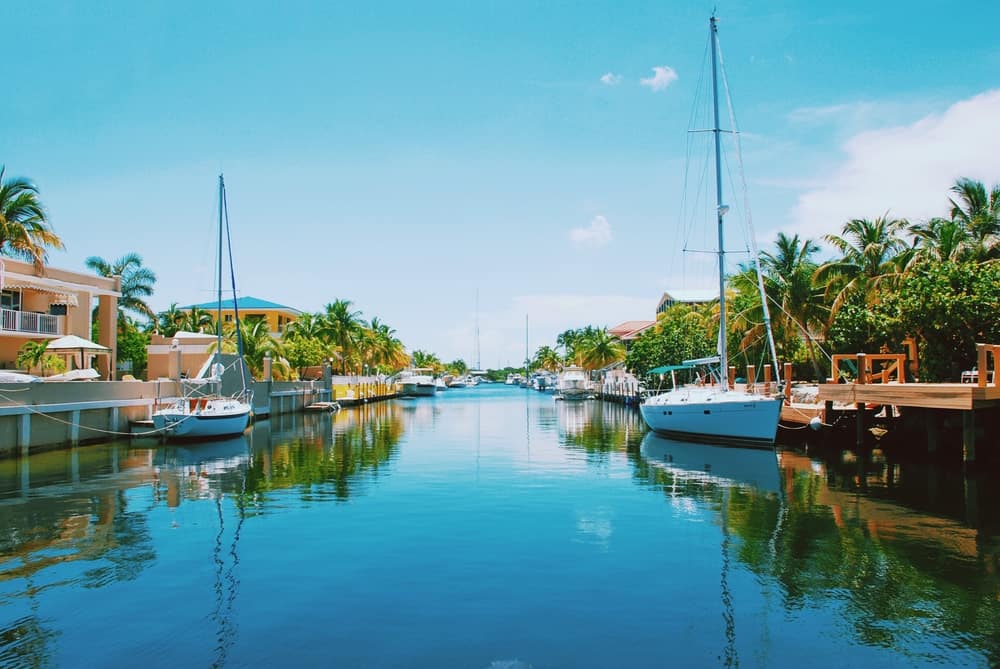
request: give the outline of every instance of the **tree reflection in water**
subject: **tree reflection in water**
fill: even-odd
[[[404,430],[402,419],[389,403],[377,403],[339,412],[331,417],[324,415],[305,416],[305,420],[327,427],[328,431],[296,428],[288,431],[272,433],[267,447],[259,447],[247,473],[247,494],[260,497],[257,504],[263,504],[270,493],[286,489],[297,490],[304,501],[331,498],[343,502],[363,490],[367,481],[378,477],[381,471],[393,458]]]
[[[858,643],[886,648],[923,661],[954,661],[956,648],[970,648],[984,654],[992,666],[1000,663],[1000,545],[993,519],[984,519],[980,527],[970,527],[959,520],[930,515],[888,500],[887,478],[912,496],[914,482],[902,483],[909,471],[896,465],[873,466],[870,460],[860,466],[850,457],[831,469],[810,458],[788,450],[779,452],[780,491],[769,492],[757,486],[742,485],[738,478],[712,476],[690,463],[664,462],[662,452],[636,459],[634,477],[671,498],[682,496],[715,506],[736,545],[735,557],[752,572],[778,586],[785,610],[793,613],[831,607],[848,622]],[[917,466],[917,478],[927,474]]]

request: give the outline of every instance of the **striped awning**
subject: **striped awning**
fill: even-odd
[[[3,276],[3,283],[2,288],[6,290],[13,289],[28,289],[53,295],[52,304],[62,304],[74,307],[79,306],[76,291],[87,288],[82,286],[78,287],[63,281],[21,274],[13,272],[5,272]]]

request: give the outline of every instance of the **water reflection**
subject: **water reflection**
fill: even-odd
[[[595,462],[606,461],[608,454],[614,451],[637,450],[642,438],[646,431],[639,415],[634,409],[620,405],[595,401],[553,401],[563,445],[584,450]]]
[[[599,637],[585,615],[593,588],[602,588],[602,607],[635,617],[633,631],[663,603],[695,595],[693,610],[708,611],[707,644],[723,666],[792,664],[784,637],[811,640],[846,663],[873,649],[894,665],[1000,665],[1000,552],[997,479],[893,460],[878,451],[859,458],[846,453],[736,449],[686,444],[646,433],[635,410],[598,402],[560,403],[533,393],[496,394],[376,404],[331,414],[289,415],[258,423],[245,438],[196,445],[110,444],[57,451],[0,463],[0,667],[71,664],[86,643],[77,630],[81,606],[96,606],[106,620],[135,609],[133,595],[154,611],[165,604],[202,655],[188,658],[190,665],[247,664],[261,651],[262,595],[277,580],[309,615],[327,590],[351,601],[343,612],[324,608],[321,632],[341,628],[354,636],[384,620],[399,640],[396,665],[433,633],[411,614],[425,611],[437,631],[447,625],[498,653],[510,650],[491,630],[537,611],[574,620],[573,638]],[[464,621],[432,604],[456,582],[482,589]],[[372,638],[357,638],[357,667],[378,656]],[[309,551],[294,553],[270,546],[288,535],[309,543]],[[174,594],[155,599],[180,565],[186,571]],[[314,537],[315,522],[328,522],[334,512],[339,531]],[[648,576],[641,589],[625,573],[626,564]],[[289,567],[311,573],[305,588],[287,574]],[[528,639],[540,621],[507,630]],[[647,587],[651,592],[643,610],[630,596]],[[675,573],[648,575],[662,561],[680,569]],[[524,579],[516,602],[504,599],[516,579]],[[440,570],[443,546],[460,557]],[[652,666],[652,656],[639,654],[633,666]],[[343,556],[336,569],[325,569],[329,555]],[[553,643],[548,636],[534,649],[540,656]],[[96,649],[90,665],[108,664]],[[399,605],[403,624],[388,612]],[[691,584],[676,590],[677,574]],[[459,666],[478,666],[455,654]]]
[[[887,498],[896,489],[904,499],[918,498],[913,487],[928,481],[924,467],[884,462],[878,453],[862,461],[838,452],[830,464],[791,450],[772,452],[684,444],[648,434],[641,445],[644,462],[637,463],[636,477],[661,489],[675,505],[677,497],[697,500],[717,508],[725,542],[731,532],[736,544],[735,556],[747,569],[780,585],[785,611],[802,613],[830,608],[849,625],[856,642],[892,650],[919,662],[951,662],[976,650],[981,651],[991,666],[1000,661],[1000,544],[996,535],[945,516],[930,515]],[[946,508],[962,505],[962,489],[958,486]],[[933,496],[942,495],[941,485],[933,485]],[[725,591],[722,603],[733,604]]]

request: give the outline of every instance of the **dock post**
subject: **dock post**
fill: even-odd
[[[976,456],[976,429],[975,410],[971,409],[963,412],[963,462],[966,466],[975,464]],[[983,375],[983,372],[979,372]]]
[[[764,391],[765,395],[770,395],[771,391],[771,381],[772,383],[771,366],[769,365],[765,365],[764,370]]]
[[[925,425],[927,436],[927,451],[928,455],[933,456],[937,454],[939,437],[939,417],[937,412],[932,409],[927,409],[925,415]]]
[[[730,390],[734,389],[735,385],[736,367],[734,366],[728,366],[728,387]]]
[[[756,369],[754,365],[747,365],[747,392],[753,392],[755,387],[755,373]]]
[[[791,402],[791,391],[793,368],[792,363],[783,363],[784,390],[785,400],[789,403]]]
[[[18,434],[18,444],[20,448],[22,457],[27,457],[30,452],[31,430],[31,413],[27,412],[20,415]]]
[[[80,410],[73,410],[70,415],[69,436],[69,443],[74,446],[78,445],[80,441],[79,432],[80,434]]]

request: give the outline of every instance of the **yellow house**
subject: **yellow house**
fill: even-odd
[[[87,340],[91,339],[94,300],[98,301],[97,320],[99,324],[99,343],[110,349],[110,355],[97,356],[98,372],[107,380],[116,366],[116,356],[118,299],[121,295],[120,277],[108,278],[65,270],[49,266],[37,268],[31,263],[5,258],[0,261],[0,368],[15,369],[18,349],[28,341],[52,340],[68,335],[75,335]]]
[[[263,321],[267,323],[268,329],[272,336],[277,337],[282,333],[287,325],[301,317],[302,311],[293,308],[258,298],[246,296],[237,298],[235,305],[242,322],[248,324],[258,321]],[[182,311],[190,311],[195,308],[210,313],[214,319],[218,310],[218,301],[213,301],[178,308]],[[230,323],[234,321],[235,313],[232,297],[223,300],[221,314],[223,323]]]

